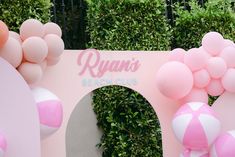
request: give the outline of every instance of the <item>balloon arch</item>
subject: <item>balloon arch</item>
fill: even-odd
[[[0,21],[0,56],[4,59],[0,59],[0,83],[2,88],[0,98],[1,103],[0,126],[0,156],[13,157],[53,157],[66,157],[65,137],[68,121],[77,103],[87,94],[97,88],[109,85],[121,85],[132,89],[143,95],[150,103],[154,109],[160,121],[163,141],[163,157],[172,157],[179,156],[186,157],[229,157],[235,156],[235,124],[232,120],[235,110],[235,45],[232,41],[225,39],[218,32],[209,32],[203,37],[201,48],[193,48],[187,51],[179,48],[170,52],[160,53],[151,53],[127,51],[120,53],[105,51],[101,53],[94,49],[88,49],[83,51],[75,50],[64,50],[64,44],[61,38],[61,30],[58,25],[51,23],[43,24],[35,19],[29,19],[22,24],[19,33],[9,31],[4,23]],[[208,95],[215,96],[220,96],[210,108],[208,104]]]

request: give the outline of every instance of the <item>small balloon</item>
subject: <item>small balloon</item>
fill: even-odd
[[[220,55],[221,58],[223,58],[227,65],[227,67],[232,68],[234,68],[235,66],[235,47],[228,46],[227,48],[226,46],[225,50],[224,48]]]
[[[180,48],[175,48],[177,49],[172,50],[170,53],[169,61],[176,61],[183,62],[184,60],[184,56],[186,52],[185,50]]]
[[[225,62],[222,58],[218,57],[213,57],[209,59],[207,65],[207,67],[206,68],[211,77],[215,79],[221,78],[225,73],[227,70],[227,66]]]
[[[226,47],[230,46],[235,47],[235,46],[234,42],[228,39],[225,39],[224,42],[224,46]]]
[[[232,69],[228,69],[228,70],[225,74],[222,79],[222,84],[225,89],[226,90],[230,92],[235,93],[235,69],[231,68]]]
[[[19,42],[15,39],[11,37],[9,37],[5,45],[1,48],[0,49],[0,56],[9,62],[12,66],[16,68],[17,67],[21,64],[23,54],[22,53],[22,48]]]
[[[165,63],[159,70],[157,74],[157,78],[156,80],[157,86],[161,93],[166,96],[173,99],[180,99],[187,95],[191,90],[193,86],[193,77],[192,73],[188,67],[184,64],[176,61],[170,61],[172,62]]]
[[[203,69],[198,71],[197,71],[193,73],[194,81],[194,86],[198,88],[203,88],[207,86],[209,84],[210,80],[210,76],[208,72],[206,71],[208,70]]]
[[[224,43],[224,39],[222,35],[220,33],[216,32],[211,32],[207,33],[203,38],[202,41],[202,45],[205,50],[213,56],[215,56],[219,54],[223,49],[225,47]]]
[[[9,36],[15,39],[21,44],[22,44],[22,41],[19,34],[15,32],[11,31],[9,31]]]
[[[45,36],[44,39],[48,46],[48,56],[46,57],[51,58],[56,58],[58,57],[63,53],[64,49],[64,43],[62,39],[61,38],[54,34],[49,34]]]
[[[48,48],[46,43],[42,38],[38,37],[29,37],[23,42],[22,46],[24,54],[24,57],[27,61],[35,63],[41,63],[47,56],[48,52]]]
[[[208,103],[208,95],[205,89],[193,88],[190,93],[181,100],[182,105],[183,104],[191,102],[199,102]]]
[[[4,45],[7,41],[9,36],[9,31],[7,26],[4,22],[0,20],[0,48],[4,46]]]
[[[22,25],[20,27],[20,35],[22,40],[24,40],[28,38],[33,36],[42,37],[44,36],[44,31],[43,24],[39,21],[35,19],[29,19],[25,21],[24,21]]]
[[[45,60],[40,63],[39,64],[44,72],[45,68],[46,70],[47,64],[47,60]]]
[[[22,63],[18,68],[19,73],[20,73],[28,84],[33,84],[38,82],[41,78],[43,73],[40,65],[26,62]]]
[[[206,88],[207,91],[209,95],[214,96],[218,96],[222,94],[223,94],[224,90],[223,86],[222,85],[221,80],[216,79],[218,80],[213,79],[213,81],[212,79]]]
[[[57,64],[60,60],[60,57],[56,57],[58,58],[49,58],[45,59],[47,60],[47,65],[49,66],[53,66]]]
[[[62,31],[58,24],[51,22],[49,22],[45,24],[44,27],[44,35],[50,34],[54,34],[60,37],[62,36]]]

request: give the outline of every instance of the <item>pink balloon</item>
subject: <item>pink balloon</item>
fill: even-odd
[[[47,56],[48,52],[48,48],[46,43],[42,38],[38,37],[29,37],[31,38],[27,38],[23,43],[22,46],[24,54],[24,57],[27,61],[35,63],[41,63]]]
[[[58,58],[47,58],[47,65],[50,66],[56,65],[60,60],[60,57],[56,57]]]
[[[54,57],[56,58],[60,56],[63,52],[64,50],[64,43],[62,39],[56,35],[52,34],[49,34],[45,36],[44,39],[48,46],[48,56],[46,57],[50,58],[54,58]]]
[[[207,65],[207,67],[206,68],[212,78],[217,79],[222,77],[225,73],[227,69],[227,66],[225,62],[222,58],[218,57],[213,57],[209,59]]]
[[[233,93],[235,92],[235,69],[231,68],[232,69],[228,69],[228,70],[222,79],[222,84],[225,89],[226,90]]]
[[[170,61],[172,62],[165,63],[159,70],[157,74],[157,81],[156,79],[157,86],[161,93],[166,96],[173,99],[180,99],[187,95],[191,90],[193,86],[193,77],[192,73],[188,67],[184,64],[176,61]]]
[[[47,65],[47,60],[45,60],[42,62],[38,64],[40,65],[42,70],[44,71],[46,69]]]
[[[0,49],[0,56],[9,62],[12,66],[16,68],[17,67],[19,66],[22,60],[22,48],[19,42],[15,39],[11,37],[9,37],[5,45],[1,48]]]
[[[235,131],[233,130],[229,131],[228,131],[220,135],[215,142],[212,148],[210,153],[210,157],[234,157],[235,155],[235,148],[234,150],[235,144]]]
[[[19,34],[15,32],[11,31],[9,31],[9,36],[15,39],[21,44],[22,44],[22,41]]]
[[[20,35],[22,40],[24,40],[28,38],[33,36],[42,37],[44,36],[44,31],[43,24],[39,21],[35,19],[29,19],[25,21],[24,21],[22,25],[20,27]]]
[[[208,33],[203,37],[202,41],[202,45],[205,50],[213,56],[215,56],[219,54],[221,52],[225,45],[224,46],[224,41],[223,37],[220,33],[216,32],[210,32]]]
[[[206,88],[207,91],[209,95],[214,96],[218,96],[222,94],[223,94],[224,90],[224,89],[220,80],[211,80],[207,87]]]
[[[204,52],[199,50],[200,49],[194,48],[192,49],[191,49],[185,54],[184,59],[184,63],[193,71],[199,70],[205,67],[205,66],[207,62],[207,56]]]
[[[208,95],[206,91],[206,90],[203,89],[193,88],[189,94],[181,100],[182,103],[185,104],[183,103],[195,102],[199,102],[208,103]]]
[[[18,68],[18,70],[28,84],[33,84],[38,82],[41,78],[43,73],[40,65],[26,62],[22,63]]]
[[[231,68],[235,67],[235,47],[228,46],[227,48],[226,46],[225,50],[224,48],[220,55],[220,57],[222,57],[226,63],[227,65],[227,67]]]
[[[235,46],[234,42],[228,39],[225,39],[224,42],[224,46],[226,47],[230,46],[235,47]]]
[[[169,61],[176,61],[183,62],[184,60],[184,56],[186,52],[185,50],[180,48],[175,48],[177,49],[172,50],[170,53]]]
[[[50,34],[54,34],[59,36],[60,38],[62,35],[62,31],[58,24],[51,22],[49,22],[45,24],[44,27],[44,32],[45,34],[44,35]]]
[[[194,86],[198,88],[202,88],[206,87],[209,83],[210,81],[210,77],[208,72],[206,71],[208,70],[203,69],[201,70],[200,70],[196,72],[193,73],[194,81]]]

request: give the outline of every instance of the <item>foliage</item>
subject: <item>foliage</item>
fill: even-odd
[[[170,46],[171,34],[172,34],[165,15],[165,11],[164,0],[88,0],[88,8],[87,15],[88,25],[87,30],[90,36],[90,42],[89,47],[100,49],[111,50],[169,50]]]
[[[6,0],[1,0],[0,7],[0,19],[6,23],[8,23],[7,24],[11,30],[16,31],[20,30],[19,29],[19,27],[23,22],[24,21],[30,18],[34,18],[39,20],[44,23],[49,21],[50,19],[50,10],[51,4],[50,0],[10,0],[12,1]]]
[[[156,115],[153,109],[145,99],[139,94],[127,88],[122,87],[118,86],[113,86],[112,88],[108,87],[104,87],[94,92],[93,101],[94,110],[97,115],[98,125],[103,129],[104,133],[102,138],[102,142],[98,145],[103,148],[103,157],[141,157],[139,156],[148,157],[158,157],[162,156],[161,147],[161,131],[159,127],[159,124],[156,118]]]
[[[175,21],[175,26],[173,30],[175,45],[175,47],[179,47],[187,49],[200,46],[202,38],[204,34],[210,31],[215,31],[220,32],[225,38],[232,39],[234,42],[235,36],[235,15],[232,9],[231,4],[231,0],[209,0],[206,2],[204,7],[200,6],[196,0],[192,0],[189,4],[191,10],[185,10],[183,6],[176,5],[175,9],[175,13],[177,17]]]

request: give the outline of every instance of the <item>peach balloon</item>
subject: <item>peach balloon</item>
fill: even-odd
[[[60,59],[60,57],[56,57],[58,58],[47,58],[47,65],[50,66],[56,65],[59,61]]]
[[[207,33],[203,38],[202,41],[202,45],[205,50],[213,56],[215,56],[219,54],[223,49],[225,45],[224,44],[224,39],[222,35],[220,33],[216,32],[211,32]]]
[[[28,38],[33,36],[42,37],[44,36],[44,31],[43,24],[39,21],[35,19],[29,19],[25,21],[24,21],[22,25],[20,27],[20,35],[22,40],[24,40]]]
[[[43,62],[43,61],[47,56],[48,52],[48,48],[46,43],[42,38],[38,37],[30,37],[25,40],[22,45],[24,56],[24,57],[27,61],[35,63],[39,63]]]
[[[19,34],[13,31],[9,31],[9,36],[15,39],[21,44],[22,44],[22,41]]]
[[[184,56],[186,52],[185,50],[180,48],[175,48],[177,49],[172,50],[170,53],[169,61],[176,61],[183,62],[184,60]]]
[[[51,22],[49,22],[45,24],[44,27],[44,35],[50,34],[54,34],[59,36],[60,38],[62,35],[62,31],[60,27],[60,26],[55,23]]]
[[[224,89],[222,85],[221,80],[215,79],[213,81],[212,79],[206,88],[207,91],[209,95],[213,96],[217,96],[221,95],[224,91]]]
[[[183,103],[195,102],[199,102],[208,103],[208,95],[205,89],[193,88],[188,95],[184,97],[181,101]]]
[[[184,63],[193,71],[199,70],[205,67],[205,66],[207,62],[207,54],[206,56],[205,52],[198,50],[200,49],[194,48],[189,50],[188,51],[185,55],[184,58]]]
[[[18,68],[19,73],[20,73],[28,84],[33,84],[39,81],[40,81],[41,78],[43,73],[40,65],[26,62],[22,63]]]
[[[206,68],[212,78],[217,79],[222,77],[225,73],[227,69],[227,66],[225,62],[222,58],[218,57],[213,57],[209,59],[207,65],[207,67]]]
[[[200,70],[196,72],[193,73],[194,81],[194,86],[199,88],[203,88],[207,86],[209,84],[210,80],[210,76],[208,72],[206,71],[208,70],[203,69],[201,70]]]
[[[229,92],[235,93],[235,69],[231,68],[232,69],[228,69],[228,70],[222,79],[222,84],[225,89]]]
[[[7,26],[4,22],[0,20],[0,48],[4,46],[4,45],[7,41],[9,36],[9,31]]]
[[[221,52],[220,57],[223,58],[227,65],[227,67],[231,68],[235,67],[235,47],[230,46],[228,47],[227,47]]]
[[[9,62],[12,66],[16,68],[17,67],[21,64],[23,54],[22,56],[22,48],[19,42],[15,39],[11,37],[9,37],[5,45],[1,48],[0,49],[0,56]]]
[[[188,67],[184,64],[180,62],[174,61],[170,61],[172,62],[165,63],[159,70],[157,74],[157,78],[156,80],[157,86],[160,92],[167,97],[174,99],[180,99],[187,95],[191,90],[193,86],[193,77],[192,73]]]
[[[64,49],[64,43],[62,39],[56,35],[54,34],[49,34],[45,36],[44,39],[48,46],[48,56],[46,57],[51,58],[55,58],[53,57],[57,58],[58,57],[63,53]]]

